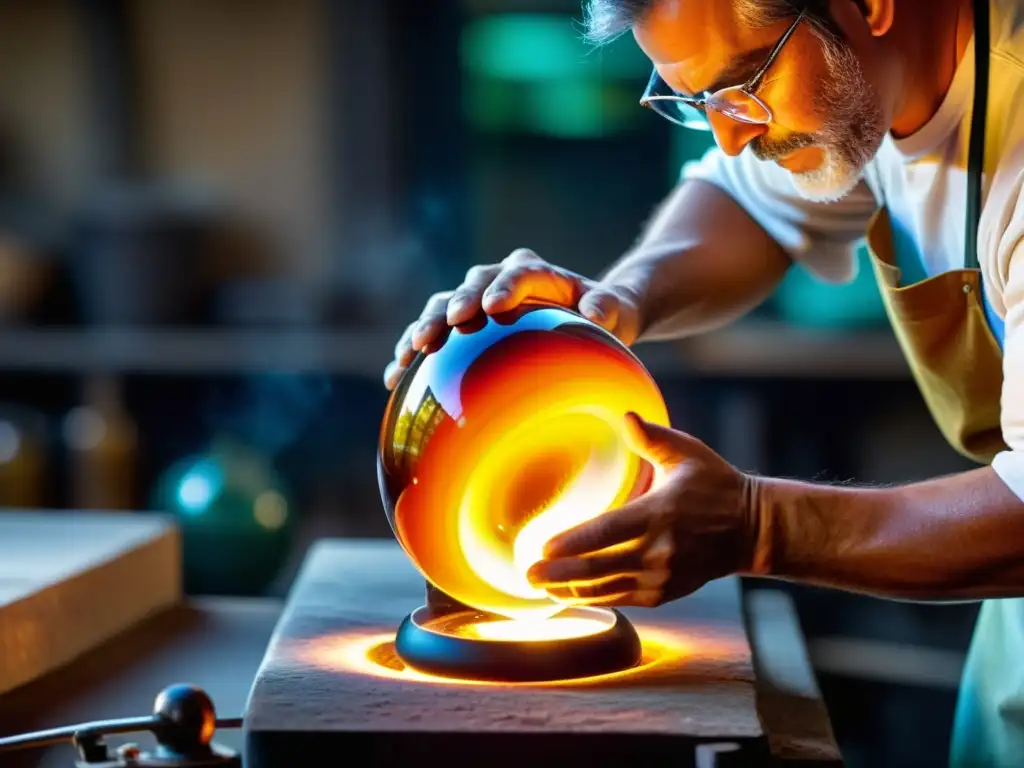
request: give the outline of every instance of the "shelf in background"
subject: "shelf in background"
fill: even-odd
[[[400,329],[373,328],[344,330],[298,329],[225,330],[217,329],[116,329],[35,328],[0,330],[0,370],[44,373],[107,372],[204,375],[261,372],[320,373],[380,377],[391,358]],[[679,341],[642,344],[635,350],[655,375],[821,379],[906,379],[910,375],[895,338],[887,331],[840,332],[800,329],[781,323],[741,323],[729,328]]]
[[[384,330],[329,331],[323,330],[276,330],[154,329],[119,330],[41,329],[0,331],[0,370],[31,372],[59,372],[94,371],[165,374],[228,374],[264,371],[310,373],[328,372],[379,377],[390,359],[397,336],[397,331]]]
[[[853,331],[802,328],[780,322],[743,322],[728,328],[672,343],[677,365],[691,375],[706,376],[811,379],[908,380],[911,374],[896,338],[888,328]]]

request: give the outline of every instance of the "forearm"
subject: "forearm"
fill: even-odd
[[[892,489],[818,485],[775,479],[753,480],[754,544],[751,573],[901,599],[946,600],[1024,596],[1024,505],[991,468],[985,468]]]
[[[639,341],[690,335],[722,326],[746,314],[770,295],[790,266],[788,256],[743,209],[718,187],[703,181],[690,181],[677,188],[656,213],[638,244],[605,275],[601,282],[626,289],[639,300],[642,325]]]

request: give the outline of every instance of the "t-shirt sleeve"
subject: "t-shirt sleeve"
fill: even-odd
[[[1016,247],[1002,259],[1000,265],[1004,283],[1001,303],[1004,313],[1003,381],[1001,400],[1001,425],[1003,437],[1010,449],[994,457],[993,467],[1002,480],[1024,501],[1024,243],[1018,240]]]
[[[1003,378],[1001,398],[1001,426],[1003,438],[1010,449],[994,457],[993,469],[1019,497],[1024,501],[1024,140],[1004,155],[989,190],[979,232],[979,259],[986,296],[993,310],[1003,321]]]
[[[854,256],[855,247],[864,237],[869,221],[878,207],[873,192],[863,181],[843,199],[833,202],[810,201],[799,194],[788,171],[774,163],[759,160],[748,150],[733,158],[714,146],[701,158],[683,165],[682,179],[697,179],[714,184],[730,195],[793,259],[826,282],[845,283],[856,277],[857,262]]]

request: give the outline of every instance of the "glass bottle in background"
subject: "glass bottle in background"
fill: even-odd
[[[136,482],[138,441],[136,425],[124,407],[120,381],[112,375],[94,375],[85,381],[83,404],[69,411],[64,422],[64,437],[70,461],[72,493],[71,503],[75,508],[103,510],[132,510],[137,508]]]
[[[19,509],[38,509],[47,505],[45,494],[46,474],[48,465],[46,431],[42,415],[24,407],[0,407],[0,508]]]

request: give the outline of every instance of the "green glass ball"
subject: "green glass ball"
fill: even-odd
[[[284,481],[265,458],[244,446],[230,444],[217,446],[207,453],[188,457],[172,465],[158,484],[156,508],[174,516],[182,534],[184,563],[184,588],[188,594],[262,594],[277,575],[289,554],[294,536],[295,522],[294,506]]]

